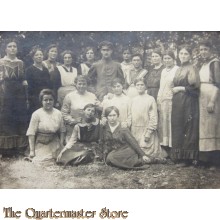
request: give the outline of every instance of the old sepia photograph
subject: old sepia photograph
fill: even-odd
[[[47,31],[1,31],[0,36],[0,176],[0,189],[220,189],[220,32],[213,31]]]

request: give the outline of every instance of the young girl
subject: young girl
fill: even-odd
[[[119,111],[115,106],[110,106],[105,109],[105,116],[107,119],[107,124],[103,127],[100,143],[103,149],[104,155],[104,161],[109,165],[124,169],[134,169],[140,167],[144,168],[144,163],[148,163],[150,161],[143,151],[139,146],[137,142],[130,132],[128,128],[122,128],[118,120],[119,115]]]
[[[87,163],[92,162],[95,157],[96,155],[97,157],[98,147],[98,142],[100,134],[100,126],[99,121],[95,116],[96,111],[95,106],[96,105],[91,104],[87,104],[84,108],[84,116],[82,122],[74,126],[73,132],[71,137],[69,141],[68,141],[66,145],[60,153],[57,158],[57,162],[65,165],[69,164],[74,165],[78,165]]]
[[[103,111],[102,118],[102,122],[106,123],[106,119],[104,116],[105,109],[110,106],[114,106],[118,108],[120,113],[119,118],[120,123],[121,121],[121,126],[124,127],[128,127],[128,129],[131,125],[131,114],[130,107],[131,101],[130,103],[130,98],[123,94],[123,84],[121,79],[119,78],[115,78],[112,82],[112,90],[114,94],[112,98],[111,99],[106,97],[103,101],[102,103]]]
[[[140,146],[147,156],[154,160],[164,161],[164,158],[167,156],[165,151],[160,147],[157,131],[158,120],[157,109],[156,103],[154,98],[145,92],[146,86],[143,79],[138,79],[134,82],[137,89],[138,95],[132,99],[131,108],[132,123],[131,128],[131,132],[138,142]]]

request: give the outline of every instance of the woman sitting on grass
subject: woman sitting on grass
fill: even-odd
[[[27,135],[29,139],[30,153],[30,158],[33,158],[33,162],[41,162],[52,161],[57,158],[57,153],[63,145],[65,128],[63,124],[63,121],[61,112],[53,107],[54,106],[55,96],[52,90],[48,89],[44,89],[40,92],[39,99],[42,104],[42,108],[35,111],[32,115],[28,130],[26,135]]]
[[[71,138],[70,139],[66,145],[60,153],[57,158],[57,162],[61,164],[68,165],[66,164],[75,165],[85,164],[93,161],[95,158],[100,156],[100,152],[98,147],[98,143],[100,134],[100,126],[99,121],[96,117],[95,119],[96,110],[95,105],[91,104],[87,104],[84,108],[84,116],[81,123],[76,124],[74,127]]]
[[[105,109],[105,116],[107,119],[107,124],[103,128],[101,136],[100,144],[102,147],[104,155],[104,161],[109,165],[124,169],[138,169],[145,168],[144,164],[149,162],[150,160],[141,149],[135,139],[132,135],[128,128],[122,128],[118,120],[119,114],[119,110],[114,106],[110,106]]]

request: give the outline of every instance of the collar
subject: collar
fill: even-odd
[[[183,67],[186,66],[191,65],[190,61],[188,61],[184,63],[181,63],[182,68]]]
[[[131,61],[127,63],[128,62],[123,61],[122,64],[125,65],[132,65],[132,62]]]
[[[84,127],[94,125],[95,126],[99,124],[99,119],[97,118],[95,118],[95,121],[90,123],[85,123],[87,122],[77,124],[81,127]]]
[[[6,61],[15,62],[19,61],[19,59],[17,57],[14,59],[13,60],[6,56],[5,55],[2,59]]]

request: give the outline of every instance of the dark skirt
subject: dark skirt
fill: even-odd
[[[182,92],[173,95],[172,114],[171,118],[172,134],[172,139],[171,158],[175,160],[186,160],[190,159],[191,160],[198,159],[199,153],[199,109],[198,98],[187,95]]]
[[[110,165],[120,168],[125,169],[137,169],[138,167],[143,165],[142,160],[142,159],[133,149],[129,147],[123,146],[123,147],[116,149],[113,150],[107,155],[106,162],[109,166]]]
[[[62,155],[59,161],[59,164],[63,164],[64,166],[69,165],[75,166],[83,164],[85,164],[93,162],[95,157],[97,156],[99,151],[99,147],[97,143],[91,142],[93,143],[76,143],[72,148],[65,151]]]
[[[13,81],[9,81],[4,83],[4,90],[2,84],[0,87],[0,154],[8,153],[7,152],[8,149],[11,154],[16,154],[18,148],[23,149],[27,147],[28,141],[26,136],[26,132],[28,125],[27,120],[27,111],[24,86],[22,86],[21,82]]]

